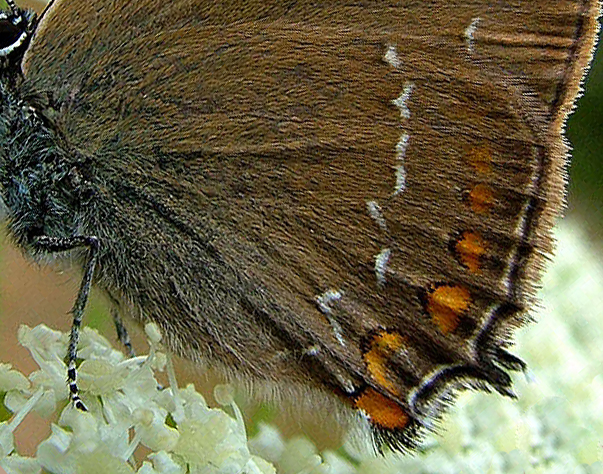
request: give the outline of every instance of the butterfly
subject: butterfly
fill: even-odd
[[[552,247],[551,228],[563,205],[568,150],[562,130],[592,56],[600,8],[599,1],[529,2],[448,1],[383,3],[248,1],[201,2],[197,0],[76,2],[54,0],[39,18],[11,2],[2,16],[0,60],[0,190],[13,240],[30,255],[69,254],[85,271],[73,310],[68,376],[71,398],[76,407],[86,410],[76,383],[77,340],[89,291],[94,284],[114,302],[118,332],[127,345],[122,318],[158,324],[171,351],[222,372],[235,381],[251,382],[256,391],[309,400],[326,410],[368,425],[378,448],[412,449],[460,389],[475,388],[513,396],[509,371],[523,370],[524,363],[508,351],[514,329],[524,324],[544,262]]]

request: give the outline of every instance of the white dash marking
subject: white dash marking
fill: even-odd
[[[395,187],[394,196],[399,194],[405,190],[406,184],[406,170],[403,164],[399,164],[396,169],[396,185]]]
[[[357,390],[352,381],[339,373],[335,373],[335,375],[338,380],[346,392],[346,393],[353,394]]]
[[[332,318],[328,317],[329,321],[331,324],[335,337],[341,346],[346,347],[346,342],[343,336],[343,331],[339,323]]]
[[[379,284],[384,284],[386,281],[386,277],[387,267],[391,253],[391,249],[385,248],[375,257],[375,272],[377,280]]]
[[[410,97],[411,94],[414,88],[414,84],[408,82],[405,86],[403,91],[400,96],[396,99],[391,101],[400,111],[402,118],[406,119],[410,119],[410,111],[406,103]]]
[[[395,68],[398,69],[401,65],[402,64],[400,59],[397,54],[396,47],[392,45],[388,45],[387,50],[384,56],[384,60],[389,64]]]
[[[330,289],[317,298],[317,302],[321,311],[325,314],[330,314],[332,310],[332,304],[337,302],[343,297],[343,293],[341,291],[337,290]]]
[[[368,201],[367,204],[368,211],[370,215],[376,222],[383,231],[387,231],[387,225],[385,219],[383,215],[380,207],[376,201]]]
[[[474,50],[474,35],[477,29],[477,26],[480,20],[479,16],[478,18],[473,19],[470,25],[466,28],[465,32],[465,36],[467,44],[467,49],[470,55]]]
[[[403,133],[400,139],[396,145],[396,157],[397,161],[396,174],[396,183],[394,192],[394,196],[399,194],[405,190],[406,184],[406,170],[404,164],[406,152],[410,136],[406,133]]]
[[[408,145],[409,140],[410,136],[406,133],[403,133],[400,139],[396,145],[396,155],[397,159],[402,160],[404,159]]]
[[[331,316],[332,312],[332,305],[340,301],[343,296],[343,292],[331,289],[325,292],[316,299],[320,310],[327,318],[332,327],[335,337],[339,344],[345,347],[347,345],[344,337],[342,328],[338,322]]]

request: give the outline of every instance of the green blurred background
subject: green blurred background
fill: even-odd
[[[588,231],[593,243],[600,244],[603,226],[603,52],[603,48],[599,47],[596,54],[592,69],[585,83],[585,94],[577,103],[577,109],[568,122],[567,134],[574,148],[573,157],[570,168],[570,180],[568,206],[568,217],[573,218]]]

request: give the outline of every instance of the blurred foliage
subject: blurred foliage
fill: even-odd
[[[580,219],[594,241],[600,241],[603,230],[603,47],[599,47],[590,73],[585,83],[585,94],[577,103],[578,108],[568,122],[567,131],[568,136],[574,148],[573,157],[570,167],[569,203],[568,214],[573,217]]]

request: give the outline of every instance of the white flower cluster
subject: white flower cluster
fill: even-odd
[[[251,454],[248,448],[244,424],[239,410],[222,387],[217,399],[229,405],[236,416],[231,417],[225,411],[209,408],[191,384],[182,390],[173,387],[161,389],[154,376],[154,370],[163,370],[167,366],[171,381],[175,380],[168,358],[156,349],[159,337],[153,324],[146,327],[152,349],[149,356],[128,359],[120,352],[113,349],[108,341],[92,330],[84,328],[78,354],[83,361],[78,370],[78,380],[88,412],[76,411],[66,400],[66,368],[63,361],[68,336],[41,325],[33,329],[20,327],[19,342],[29,349],[40,369],[27,378],[7,365],[0,366],[0,390],[5,394],[4,403],[15,415],[0,425],[0,465],[9,474],[31,474],[45,472],[61,474],[147,474],[224,473],[275,474],[275,470],[269,463]],[[52,435],[38,446],[36,458],[23,458],[16,453],[12,433],[27,414],[33,410],[48,417],[59,408],[63,408],[58,423],[52,425]],[[132,455],[140,445],[151,451],[140,467],[135,466]]]

